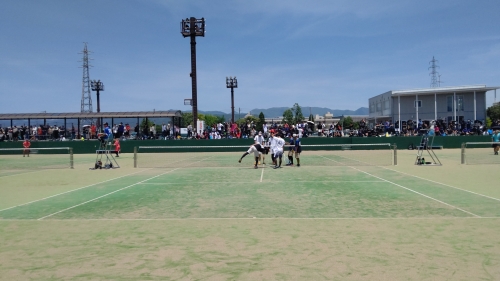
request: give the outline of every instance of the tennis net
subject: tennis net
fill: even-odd
[[[242,165],[237,162],[243,154],[248,150],[250,146],[139,146],[134,148],[134,167],[141,168],[166,168],[199,167],[238,167]],[[313,145],[302,145],[302,152],[300,156],[300,162],[301,166],[367,166],[371,165],[382,166],[389,166],[397,163],[396,147],[388,143],[380,144],[335,144]],[[254,165],[253,153],[244,157],[241,164]],[[287,163],[290,147],[285,145],[282,161],[282,167]],[[264,162],[269,166],[272,164],[271,155],[271,151],[260,164],[264,166]]]
[[[488,164],[500,164],[500,155],[496,155],[494,151],[494,145],[498,145],[500,149],[500,143],[488,142],[467,142],[462,144],[461,155],[461,163],[469,165]]]
[[[30,148],[29,153],[23,148],[0,148],[0,169],[5,170],[34,169],[50,169],[73,168],[73,149],[69,147],[55,147],[51,148]]]

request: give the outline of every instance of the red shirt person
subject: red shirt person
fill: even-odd
[[[31,145],[30,141],[28,139],[25,139],[24,143],[23,141],[23,147],[24,147],[23,152],[23,156],[24,158],[26,154],[29,158],[30,150],[31,149],[29,149]]]
[[[120,147],[121,149],[120,145],[119,138],[115,138],[114,144],[115,148],[116,157],[119,157]]]

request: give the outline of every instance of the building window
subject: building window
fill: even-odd
[[[381,107],[381,102],[377,102],[376,107],[377,112],[380,112],[382,110]]]
[[[464,97],[463,95],[459,95],[458,97],[457,95],[457,111],[464,111]]]
[[[374,113],[375,111],[375,107],[373,103],[371,104],[370,105],[370,113]]]
[[[457,98],[456,105],[456,111],[464,111],[464,97],[463,95],[459,95],[455,97]],[[447,96],[447,111],[449,112],[453,112],[454,105],[453,96]]]
[[[389,99],[385,101],[384,104],[384,110],[390,109],[390,100]]]
[[[420,100],[415,100],[414,102],[414,106],[415,108],[418,107],[420,108],[422,105],[422,101]]]

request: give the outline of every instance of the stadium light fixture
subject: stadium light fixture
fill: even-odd
[[[231,122],[234,123],[234,88],[236,88],[238,87],[236,75],[234,78],[230,76],[229,79],[227,76],[226,79],[226,87],[231,89]]]
[[[184,38],[189,37],[191,38],[190,42],[191,48],[191,71],[190,76],[192,80],[192,100],[193,122],[193,126],[196,132],[198,111],[197,102],[197,90],[196,67],[196,37],[200,36],[204,37],[205,33],[205,18],[198,19],[192,17],[181,20],[181,33]]]

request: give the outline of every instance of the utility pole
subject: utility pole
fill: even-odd
[[[429,75],[431,75],[431,86],[432,88],[439,87],[438,75],[439,76],[440,76],[436,69],[440,67],[435,64],[439,61],[437,59],[436,61],[433,55],[433,59],[428,63],[431,63],[431,65],[428,69],[432,70],[431,71]]]
[[[80,54],[83,54],[83,66],[82,64],[83,71],[82,86],[81,109],[81,113],[89,113],[93,112],[92,105],[92,101],[89,80],[89,67],[91,67],[89,64],[89,58],[88,56],[89,52],[87,48],[87,44],[85,41],[84,45],[84,49],[82,53]]]

